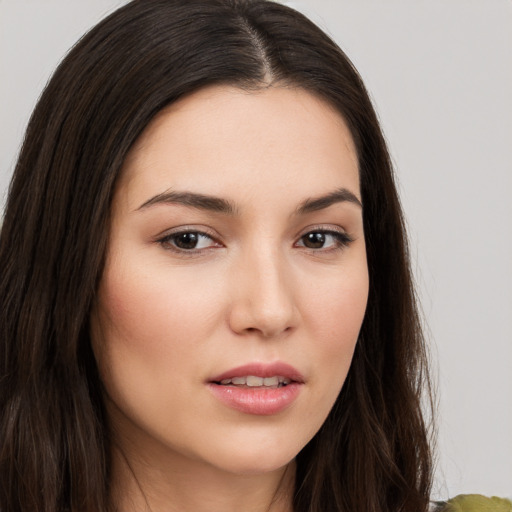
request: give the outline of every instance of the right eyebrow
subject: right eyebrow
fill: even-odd
[[[149,199],[137,208],[137,211],[146,209],[159,204],[178,204],[202,210],[232,215],[236,214],[236,207],[229,201],[225,199],[213,196],[190,192],[166,191]]]

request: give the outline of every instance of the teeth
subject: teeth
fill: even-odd
[[[280,376],[276,376],[263,378],[261,377],[249,375],[250,376],[236,377],[224,379],[219,383],[222,385],[229,385],[253,387],[281,387],[287,385],[291,382],[290,379]]]
[[[260,377],[253,376],[249,376],[246,378],[246,382],[247,386],[252,387],[259,387],[263,385],[264,379]]]
[[[272,377],[264,378],[263,380],[263,384],[266,386],[277,386],[279,383],[279,378],[276,376]]]

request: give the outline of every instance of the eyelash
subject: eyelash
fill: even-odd
[[[333,237],[334,246],[330,248],[309,248],[303,245],[301,246],[313,252],[322,251],[323,253],[343,250],[351,244],[355,240],[345,232],[331,229],[320,228],[316,228],[310,229],[298,239],[302,242],[306,236],[311,235],[323,235],[324,237],[329,236]]]
[[[189,234],[190,235],[197,235],[199,239],[201,237],[210,239],[213,242],[220,246],[212,235],[203,231],[195,229],[183,229],[181,230],[170,233],[159,239],[157,241],[164,249],[175,252],[181,255],[188,256],[192,256],[197,255],[208,249],[214,248],[214,246],[199,249],[195,248],[187,249],[181,248],[176,246],[175,241],[178,237]]]
[[[218,248],[221,246],[212,235],[206,232],[195,229],[182,229],[182,230],[170,233],[156,241],[166,250],[172,251],[184,256],[195,256],[215,247],[216,243]],[[318,252],[328,253],[342,250],[349,246],[354,240],[352,237],[343,231],[318,227],[310,229],[305,233],[301,235],[295,245],[299,242],[304,240],[308,235],[315,235],[332,236],[334,239],[334,247],[324,248],[314,248],[308,247],[303,244],[298,247],[303,247],[307,250],[315,253]],[[214,245],[198,249],[194,247],[189,249],[181,248],[176,246],[176,238],[188,234],[195,235],[199,238],[204,237],[210,239]]]

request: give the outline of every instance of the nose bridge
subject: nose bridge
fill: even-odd
[[[293,327],[295,322],[295,306],[291,273],[286,256],[283,251],[277,243],[268,238],[263,242],[261,237],[258,244],[241,253],[235,280],[235,299],[232,306],[231,321],[233,329],[238,332],[258,332],[265,337],[277,336]]]

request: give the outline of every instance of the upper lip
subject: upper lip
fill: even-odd
[[[274,362],[272,363],[250,363],[233,368],[215,376],[208,381],[213,382],[219,382],[226,379],[230,379],[235,377],[254,376],[265,378],[266,377],[280,376],[296,382],[302,383],[304,382],[304,378],[298,370],[292,366],[283,362]]]

